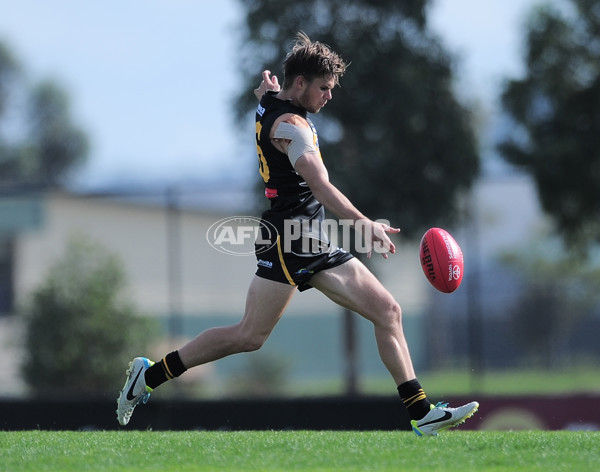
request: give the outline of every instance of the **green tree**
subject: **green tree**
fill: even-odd
[[[18,84],[18,79],[21,74],[20,66],[14,57],[6,46],[0,42],[0,124],[6,120],[7,112],[9,107],[11,92]],[[8,144],[6,137],[2,131],[4,127],[0,126],[0,181],[4,180],[7,170],[16,156],[16,150]]]
[[[4,44],[0,43],[0,119],[5,114],[7,102],[10,90],[20,72],[20,68],[16,60],[8,49]]]
[[[416,236],[432,225],[449,225],[457,214],[458,196],[472,184],[479,172],[479,158],[469,112],[458,102],[453,92],[452,61],[439,42],[427,29],[426,7],[429,1],[398,2],[391,0],[376,3],[362,0],[298,1],[240,0],[247,12],[240,50],[241,68],[245,85],[237,101],[239,116],[246,119],[248,110],[257,107],[252,91],[260,80],[260,73],[265,67],[281,77],[281,64],[296,33],[302,29],[313,39],[329,44],[351,64],[333,98],[321,113],[313,117],[318,127],[321,150],[333,182],[364,212],[372,218],[385,218],[402,227],[404,236]]]
[[[88,139],[84,132],[77,127],[72,121],[68,96],[57,84],[50,81],[45,81],[38,85],[31,93],[29,111],[30,132],[26,148],[22,155],[22,169],[24,173],[23,177],[47,185],[59,184],[67,176],[69,171],[75,168],[84,161],[88,151]]]
[[[59,186],[63,184],[69,172],[86,159],[89,148],[88,138],[85,133],[73,122],[68,95],[57,83],[47,80],[30,87],[24,79],[23,70],[6,46],[0,43],[0,183],[13,185],[30,184],[45,187]],[[15,113],[6,113],[12,106]],[[19,100],[24,101],[23,107]]]
[[[26,356],[23,366],[24,378],[34,394],[43,395],[55,395],[67,393],[98,395],[118,390],[123,379],[123,370],[135,353],[142,352],[153,328],[147,318],[141,318],[135,308],[124,296],[125,279],[123,269],[118,258],[107,250],[82,237],[70,239],[65,256],[53,266],[47,279],[32,295],[30,302],[24,311],[26,322]]]
[[[600,34],[600,0],[570,0],[570,14],[565,13],[549,6],[541,7],[532,13],[526,28],[525,77],[508,81],[502,95],[502,103],[513,124],[510,134],[500,145],[500,150],[507,161],[520,167],[532,175],[536,183],[539,197],[543,209],[553,220],[559,233],[568,246],[581,250],[587,249],[590,243],[600,240],[600,49],[598,45]]]

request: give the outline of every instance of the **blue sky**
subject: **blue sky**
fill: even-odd
[[[130,176],[140,181],[179,180],[188,178],[217,179],[233,174],[239,180],[253,171],[255,162],[246,152],[253,149],[249,132],[249,147],[240,147],[230,116],[231,100],[239,80],[235,72],[236,29],[242,14],[236,0],[209,2],[194,0],[138,0],[91,2],[72,0],[0,0],[0,39],[8,44],[27,72],[30,83],[51,77],[68,89],[74,116],[91,138],[92,146],[89,162],[81,174],[83,181],[94,184]],[[429,21],[459,60],[459,84],[467,99],[480,101],[489,108],[503,78],[520,73],[521,32],[525,14],[536,1],[532,0],[434,0]]]

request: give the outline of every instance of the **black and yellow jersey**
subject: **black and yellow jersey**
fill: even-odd
[[[270,215],[287,218],[310,219],[321,216],[324,211],[321,204],[316,200],[306,182],[295,170],[286,154],[278,150],[272,143],[270,137],[271,129],[274,123],[281,115],[289,113],[296,114],[307,120],[313,132],[315,143],[318,150],[318,140],[314,126],[308,117],[306,111],[289,102],[278,99],[275,92],[267,92],[262,98],[258,106],[256,114],[256,141],[259,164],[259,171],[265,184],[265,196],[271,201],[271,208],[266,213]]]
[[[311,288],[310,280],[315,273],[341,265],[353,257],[350,253],[338,248],[331,247],[326,232],[322,229],[325,215],[324,207],[315,197],[304,179],[297,173],[286,154],[278,150],[271,142],[270,133],[274,123],[282,114],[293,113],[306,119],[312,130],[315,147],[318,151],[318,139],[314,126],[308,117],[306,111],[276,97],[276,93],[267,92],[261,99],[256,115],[256,140],[259,163],[259,170],[265,184],[265,196],[270,200],[271,206],[262,215],[261,233],[255,244],[255,251],[257,259],[257,276],[279,282],[298,286],[300,291]],[[292,231],[290,223],[296,224],[296,230]]]

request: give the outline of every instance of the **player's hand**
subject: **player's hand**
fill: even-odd
[[[265,70],[262,74],[262,81],[258,87],[254,89],[254,93],[258,100],[260,100],[266,91],[273,91],[277,92],[280,91],[280,86],[276,75],[271,76],[271,72],[269,70]]]
[[[375,221],[370,221],[370,228],[365,228],[365,233],[364,235],[366,244],[368,249],[367,256],[370,260],[373,251],[381,253],[384,259],[388,259],[388,253],[395,254],[396,250],[395,246],[390,239],[387,233],[398,233],[402,230],[398,228],[393,228],[386,223]]]

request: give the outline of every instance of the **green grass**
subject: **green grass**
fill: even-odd
[[[499,370],[485,372],[483,376],[473,377],[468,370],[450,369],[419,374],[419,378],[428,395],[433,398],[442,398],[454,395],[470,395],[474,393],[496,395],[551,395],[575,393],[600,393],[600,367],[593,365],[584,365],[563,369],[548,370],[538,369]],[[332,395],[344,393],[344,383],[340,378],[321,381],[308,381],[291,385],[285,392],[290,395]],[[360,391],[364,394],[395,394],[395,387],[391,378],[386,377],[360,378]]]
[[[137,471],[236,471],[371,471],[491,471],[600,471],[600,432],[469,432],[457,430],[432,438],[418,438],[409,432],[317,432],[313,431],[261,432],[56,432],[39,431],[17,432],[0,432],[0,471]]]
[[[502,370],[490,371],[479,377],[474,377],[467,371],[434,372],[425,374],[421,380],[427,389],[439,394],[452,395],[460,395],[469,394],[474,390],[480,393],[498,395],[548,395],[590,392],[600,392],[600,368],[596,365],[591,366],[574,366],[570,368],[549,370],[537,369]]]

